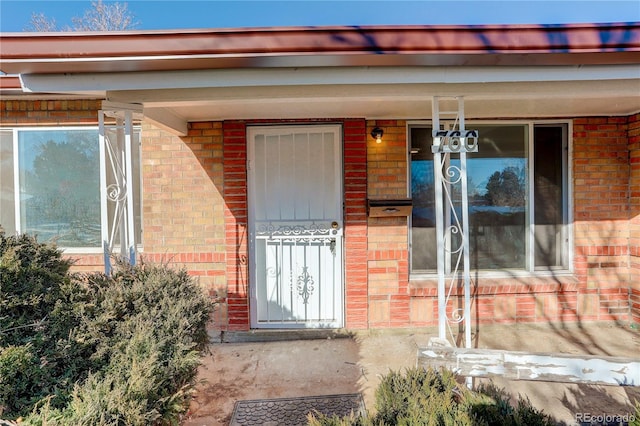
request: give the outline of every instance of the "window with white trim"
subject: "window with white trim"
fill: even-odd
[[[502,122],[498,123],[467,123],[467,127],[479,130],[478,152],[468,154],[467,161],[469,216],[470,260],[472,269],[492,271],[506,270],[530,272],[564,270],[570,269],[569,256],[568,123],[527,122],[523,123]],[[410,226],[411,258],[411,270],[414,275],[436,273],[436,244],[434,178],[432,146],[432,129],[427,125],[412,125],[408,128],[410,144],[410,190],[414,205]],[[456,247],[457,234],[450,232],[445,237]],[[459,190],[453,186],[449,192],[455,197],[459,197]],[[446,267],[450,272],[452,259],[446,259]]]
[[[102,216],[111,214],[101,210],[101,194],[100,169],[107,166],[99,147],[98,127],[56,127],[43,128],[0,129],[0,224],[7,233],[25,233],[36,235],[40,241],[50,241],[65,249],[91,252],[101,250],[104,233],[102,227]],[[133,159],[134,175],[133,185],[137,233],[140,234],[141,203],[140,198],[140,164],[139,131],[134,139]]]

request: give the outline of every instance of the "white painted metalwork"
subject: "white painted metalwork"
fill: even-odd
[[[534,353],[485,349],[448,347],[437,342],[430,343],[426,348],[419,349],[417,365],[433,368],[446,368],[462,376],[484,378],[501,377],[511,380],[525,380],[570,383],[615,385],[622,386],[640,386],[640,363],[638,359],[592,355],[565,354],[559,353]]]
[[[257,326],[275,325],[284,326],[332,326],[339,322],[341,297],[338,293],[341,287],[333,285],[340,280],[341,245],[338,244],[339,230],[332,228],[330,223],[310,221],[305,224],[298,222],[294,225],[270,222],[256,222],[255,244],[256,248],[256,278]]]
[[[471,347],[471,305],[468,208],[467,185],[467,153],[478,151],[478,132],[474,130],[466,130],[464,116],[464,99],[460,97],[451,98],[433,97],[433,141],[436,217],[438,290],[439,339],[445,339],[449,333],[454,344],[456,340],[452,332],[450,323],[459,324],[464,322],[465,347]],[[449,315],[447,307],[452,300],[451,296],[453,291],[460,284],[460,274],[462,275],[464,294],[464,303],[462,308],[454,307]],[[456,200],[452,190],[459,185],[460,200]],[[452,155],[458,155],[459,166],[452,164]],[[443,110],[443,106],[450,106],[453,102],[456,108],[452,110]],[[454,247],[455,236],[459,243]],[[449,121],[453,122],[452,126],[447,125]]]
[[[102,233],[105,268],[106,273],[111,272],[111,257],[116,251],[120,258],[132,264],[136,262],[136,242],[134,194],[133,187],[135,180],[133,175],[132,152],[134,141],[134,120],[141,120],[142,108],[135,105],[110,105],[103,103],[103,109],[99,111],[99,136],[101,155],[105,162],[101,166],[101,198],[102,220]]]
[[[251,127],[248,132],[249,227],[250,234],[251,323],[254,328],[296,328],[341,327],[343,323],[343,292],[342,288],[343,264],[342,202],[340,126]]]

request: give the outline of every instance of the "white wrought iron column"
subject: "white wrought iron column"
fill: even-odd
[[[137,248],[135,220],[133,160],[133,149],[135,144],[134,127],[134,122],[142,119],[142,107],[137,105],[122,105],[105,102],[99,113],[99,136],[101,159],[101,184],[102,230],[105,270],[106,274],[111,272],[111,255],[115,252],[119,252],[119,258],[135,265]]]
[[[128,256],[129,263],[133,265],[136,261],[136,249],[137,243],[135,229],[134,183],[135,181],[133,173],[133,160],[132,149],[134,141],[133,126],[133,113],[130,109],[125,112],[125,118],[122,123],[124,131],[124,154],[126,198],[126,212],[127,216],[126,225],[126,233],[122,231],[121,235],[125,235],[125,243],[121,245],[121,257]]]
[[[478,131],[474,130],[466,130],[464,116],[464,97],[446,98],[434,97],[432,109],[433,121],[433,139],[435,198],[438,283],[438,326],[440,338],[447,339],[447,332],[452,335],[453,344],[455,340],[449,323],[459,324],[464,322],[465,338],[465,347],[471,347],[471,287],[469,245],[469,220],[467,174],[467,152],[477,152]],[[454,290],[458,287],[461,274],[463,279],[464,307],[451,309],[451,318],[446,310]],[[456,105],[456,110],[444,110],[440,108],[444,104],[450,105],[454,101]],[[460,186],[460,201],[455,200],[453,193],[456,186]],[[459,235],[459,244],[454,248],[452,235]],[[458,155],[459,165],[452,164],[452,155]],[[446,265],[450,261],[454,265]]]

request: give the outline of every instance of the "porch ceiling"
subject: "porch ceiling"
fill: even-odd
[[[119,102],[143,103],[146,117],[151,118],[156,114],[169,115],[177,122],[184,122],[231,119],[287,119],[361,117],[372,119],[426,120],[431,118],[431,101],[434,96],[465,96],[465,115],[470,119],[505,118],[537,118],[606,115],[627,115],[640,110],[640,67],[626,67],[625,75],[616,80],[610,71],[608,80],[587,79],[544,81],[540,78],[524,78],[520,81],[500,81],[506,79],[477,78],[439,79],[429,82],[414,82],[406,74],[398,73],[394,81],[372,80],[365,83],[343,82],[336,84],[273,83],[267,87],[261,85],[189,88],[153,90],[116,90],[106,92],[108,100]]]
[[[598,115],[627,115],[640,110],[640,78],[610,81],[486,83],[375,85],[300,86],[278,88],[268,87],[234,88],[210,88],[183,90],[172,90],[150,93],[143,91],[121,91],[108,93],[108,99],[119,102],[143,102],[145,115],[162,110],[186,121],[199,121],[233,119],[288,119],[362,117],[370,119],[391,119],[424,120],[431,118],[431,101],[434,96],[465,96],[465,115],[470,119],[591,116]]]

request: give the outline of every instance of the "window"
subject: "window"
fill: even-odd
[[[476,270],[514,270],[533,271],[569,269],[567,168],[568,126],[564,123],[545,124],[541,123],[467,124],[467,128],[479,129],[479,149],[477,153],[470,153],[467,158],[470,258],[472,268]],[[411,148],[411,194],[414,205],[411,224],[411,268],[413,273],[436,273],[436,244],[434,179],[431,128],[427,126],[410,126],[409,133]],[[459,237],[456,233],[446,235],[454,248]],[[459,200],[460,190],[453,186],[449,189],[454,199]],[[453,158],[450,165],[458,165],[459,160]],[[447,261],[448,269],[452,264]]]
[[[96,127],[78,128],[45,128],[0,130],[0,185],[2,196],[0,200],[0,225],[9,233],[19,232],[37,235],[40,241],[54,241],[59,247],[83,249],[101,248],[104,234],[102,217],[109,212],[102,212],[100,171],[106,164],[100,151],[98,131]],[[140,215],[139,149],[134,149],[133,161],[134,167],[134,198],[138,219]]]

